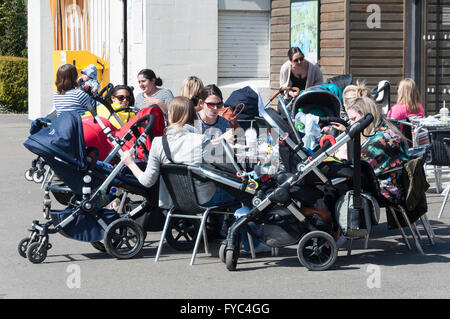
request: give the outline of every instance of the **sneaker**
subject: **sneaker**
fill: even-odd
[[[337,248],[339,248],[343,246],[347,241],[347,238],[345,236],[341,235],[336,241]]]

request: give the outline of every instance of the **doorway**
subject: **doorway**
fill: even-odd
[[[422,1],[422,48],[421,71],[421,95],[427,115],[436,114],[443,105],[445,100],[447,108],[450,108],[450,0],[432,0],[430,1]]]

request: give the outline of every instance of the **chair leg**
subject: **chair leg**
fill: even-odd
[[[157,263],[159,259],[160,254],[162,249],[164,239],[169,225],[170,220],[172,215],[173,209],[170,209],[166,217],[166,219],[161,237],[157,252],[155,260],[155,263]]]
[[[277,247],[272,247],[271,250],[271,256],[274,257],[278,256],[279,252],[279,248]]]
[[[434,241],[435,238],[435,234],[433,228],[429,222],[429,220],[426,213],[422,217],[426,224],[428,229],[429,233]]]
[[[200,228],[199,229],[196,240],[193,253],[191,259],[190,265],[192,266],[194,263],[201,237],[202,237],[202,233],[204,235],[203,231],[205,227],[207,216],[208,218],[209,213],[209,209],[207,209],[204,214],[202,219],[201,220]]]
[[[437,193],[441,193],[442,191],[440,176],[440,172],[437,167],[438,166],[434,165],[434,171],[435,179],[436,189]]]
[[[399,206],[400,212],[401,210],[402,215],[406,222],[410,230],[414,240],[416,247],[423,256],[424,254],[424,253],[417,236],[416,235],[413,228],[405,211],[403,208],[404,207]]]
[[[353,238],[349,238],[349,240],[347,244],[348,245],[347,248],[347,256],[350,256],[351,255],[353,240]]]
[[[429,240],[431,245],[435,245],[434,239],[431,233],[429,226],[431,226],[428,224],[427,226],[427,222],[423,216],[421,216],[420,219],[424,228],[426,234]]]
[[[252,259],[255,259],[256,258],[256,254],[255,251],[252,237],[250,233],[248,231],[247,234],[250,250]]]
[[[421,235],[417,227],[417,222],[413,223],[411,223],[412,226],[418,237],[419,242],[420,241],[422,240]]]
[[[393,216],[397,226],[399,228],[403,238],[406,244],[410,251],[412,248],[406,235],[400,223],[399,222],[398,218],[395,211],[391,208],[388,208],[391,213]]]
[[[439,214],[438,215],[438,219],[440,219],[446,204],[448,198],[450,193],[450,186],[447,186],[446,190],[445,190],[446,192],[444,200],[442,203]]]

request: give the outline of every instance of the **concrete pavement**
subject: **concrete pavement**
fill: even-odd
[[[422,256],[406,247],[398,231],[387,231],[385,215],[382,210],[382,222],[374,230],[367,250],[363,249],[363,241],[355,241],[352,255],[348,257],[345,250],[341,250],[333,268],[324,272],[311,272],[302,267],[297,259],[295,246],[281,249],[279,256],[273,257],[268,253],[258,254],[256,260],[244,255],[239,260],[237,272],[229,272],[217,257],[217,244],[211,255],[205,255],[201,249],[194,266],[189,266],[190,253],[175,251],[165,244],[159,263],[153,262],[161,233],[149,233],[142,254],[132,260],[116,260],[103,253],[98,252],[88,244],[68,239],[58,234],[51,236],[52,247],[44,263],[35,265],[17,254],[17,243],[26,235],[32,220],[42,218],[41,209],[43,193],[39,185],[25,180],[24,173],[30,166],[34,156],[22,144],[28,135],[29,125],[26,115],[13,115],[1,114],[0,138],[0,188],[1,212],[0,233],[2,241],[1,249],[0,298],[190,298],[194,299],[239,298],[369,298],[449,298],[450,272],[450,203],[445,210],[442,219],[436,220],[443,197],[431,192],[427,196],[429,207],[429,218],[436,234],[436,246],[431,246],[424,234],[422,244],[426,255]]]

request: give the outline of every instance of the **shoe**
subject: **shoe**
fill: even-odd
[[[336,241],[337,248],[339,248],[343,246],[347,241],[347,238],[345,236],[341,235]]]

